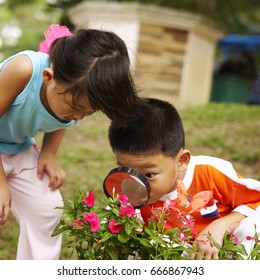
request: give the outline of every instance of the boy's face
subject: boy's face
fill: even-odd
[[[176,189],[175,183],[177,178],[179,178],[180,174],[183,170],[180,160],[183,150],[182,149],[176,157],[169,157],[162,154],[150,155],[133,155],[126,153],[119,152],[115,152],[116,161],[119,166],[123,166],[128,167],[134,169],[145,176],[149,182],[151,187],[150,196],[148,203],[149,204],[153,203],[160,199],[164,195],[171,192]]]

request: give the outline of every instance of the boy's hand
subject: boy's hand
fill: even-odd
[[[245,217],[243,214],[234,211],[229,214],[221,218],[219,218],[210,223],[208,226],[201,231],[196,239],[199,241],[199,245],[197,249],[198,254],[192,254],[192,258],[196,260],[200,260],[204,259],[205,260],[218,259],[218,249],[209,241],[207,241],[207,235],[210,235],[222,248],[224,239],[224,235],[226,231],[232,232],[236,229],[239,224]]]
[[[222,248],[223,242],[224,234],[221,229],[217,228],[214,224],[210,224],[210,225],[200,232],[200,233],[196,239],[197,242],[198,240],[198,247],[196,247],[197,253],[192,255],[192,259],[197,260],[207,260],[218,259],[218,249],[208,240],[207,236],[209,235],[214,238],[214,239]]]
[[[8,185],[6,185],[6,186],[1,183],[0,192],[0,225],[3,225],[7,220],[9,215],[11,204],[11,193]]]
[[[38,164],[38,168],[37,173],[39,178],[43,178],[42,177],[45,171],[49,176],[50,178],[49,186],[53,189],[56,189],[60,187],[64,184],[65,178],[65,173],[57,164],[54,156],[53,155],[41,152],[39,155]]]

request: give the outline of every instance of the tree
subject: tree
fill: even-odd
[[[202,15],[214,21],[229,32],[237,33],[241,33],[256,32],[260,33],[260,11],[259,0],[183,0],[179,1],[169,0],[119,0],[113,2],[137,2],[150,5],[150,4],[177,9],[183,10]],[[86,2],[89,0],[57,0],[49,6],[62,8],[64,12],[62,17],[64,21],[67,14],[66,12],[68,8],[75,5],[80,2]],[[20,1],[18,0],[11,0],[14,1]]]
[[[248,33],[252,29],[259,29],[257,30],[260,34],[260,11],[259,0],[183,0],[179,1],[159,0],[135,0],[138,2],[148,4],[153,4],[161,6],[168,7],[176,9],[185,10],[194,13],[200,14],[214,21],[229,32],[240,33]],[[118,2],[134,2],[131,0],[118,0]]]
[[[50,23],[59,23],[61,11],[57,9],[53,9],[47,12],[47,0],[2,0],[0,3],[0,16],[1,20],[0,25],[0,61],[7,57],[22,50],[30,49],[33,50],[37,50],[40,42],[44,39],[43,31],[45,31]]]
[[[2,0],[0,3],[0,60],[18,51],[25,49],[36,49],[40,41],[43,40],[43,31],[46,30],[50,23],[59,23],[67,26],[73,30],[73,26],[68,17],[68,10],[73,6],[79,3],[87,0]],[[169,0],[119,0],[116,2],[138,2],[149,5],[155,5],[188,11],[194,13],[202,15],[216,22],[219,26],[224,28],[227,32],[240,33],[256,33],[260,34],[260,13],[259,0],[183,0],[179,1]],[[7,42],[7,36],[18,36],[16,42],[15,40]]]

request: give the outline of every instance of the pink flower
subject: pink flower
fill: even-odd
[[[250,241],[254,239],[254,237],[250,236],[246,236],[246,240]]]
[[[171,204],[171,199],[168,197],[167,197],[164,203],[164,206],[167,207]]]
[[[183,233],[180,229],[179,232],[179,236],[178,241],[182,242],[180,241],[186,241],[187,239],[185,233]]]
[[[183,221],[183,227],[186,228],[193,230],[192,229],[194,228],[195,224],[195,222],[190,215],[186,215],[186,217],[187,218],[183,219],[182,223]]]
[[[204,245],[208,244],[207,243],[205,240],[201,239],[197,239],[198,242]]]
[[[89,207],[93,207],[94,205],[95,199],[93,191],[92,190],[88,192],[87,193],[88,196],[83,199],[83,200]]]
[[[140,223],[144,222],[140,209],[135,209],[135,212],[137,221],[142,222]]]
[[[164,203],[164,206],[169,209],[177,212],[178,210],[176,206],[177,202],[174,200],[172,200],[168,197],[167,197]]]
[[[74,220],[73,224],[72,222],[72,227],[81,226],[85,225],[84,224],[82,221],[78,220]]]
[[[85,221],[91,224],[91,231],[94,232],[95,232],[100,229],[99,219],[97,215],[95,213],[91,212],[89,213],[84,213],[83,216]]]
[[[127,204],[128,200],[127,196],[126,196],[121,192],[118,197],[119,202],[125,205]]]
[[[66,26],[61,26],[58,24],[51,24],[48,29],[48,30],[44,32],[45,38],[45,40],[41,42],[39,48],[39,52],[47,53],[48,55],[49,51],[49,50],[52,44],[56,39],[61,38],[72,35],[72,34]]]
[[[232,231],[230,231],[227,233],[231,236],[232,240],[236,243],[239,243],[239,240],[236,236]]]
[[[128,205],[126,206],[120,206],[120,211],[119,215],[122,216],[128,216],[128,217],[135,214],[136,213],[134,207],[132,205]]]
[[[119,225],[115,224],[118,222],[115,220],[111,220],[108,225],[108,228],[112,233],[117,234],[122,231],[123,225],[121,224],[117,224]]]

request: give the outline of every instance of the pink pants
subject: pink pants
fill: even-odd
[[[0,154],[3,165],[11,191],[12,195],[11,209],[19,224],[20,230],[17,252],[17,259],[24,260],[54,260],[59,258],[61,247],[62,239],[61,235],[52,238],[51,235],[62,214],[62,210],[53,209],[58,206],[63,206],[62,198],[59,190],[52,191],[48,186],[49,179],[46,173],[41,180],[37,178],[37,167],[38,153],[35,148],[32,146],[26,150],[16,155]]]

